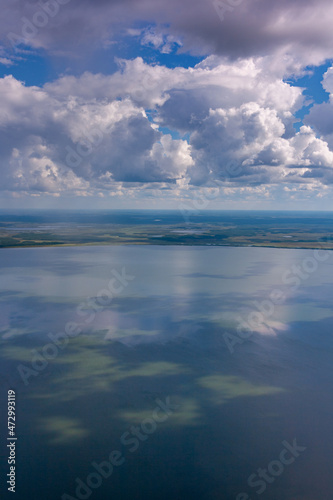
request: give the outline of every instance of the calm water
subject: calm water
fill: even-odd
[[[16,500],[86,499],[157,500],[252,500],[256,498],[282,500],[331,500],[333,495],[332,459],[333,403],[333,312],[333,253],[314,256],[314,251],[247,248],[106,246],[0,250],[1,434],[1,485],[6,499],[5,477],[8,472],[6,442],[6,398],[8,389],[15,389],[17,405]],[[289,463],[283,465],[280,460],[281,452],[295,441],[303,450],[284,453]],[[104,463],[103,479],[98,464],[108,461],[114,450],[114,472]],[[283,295],[279,304],[274,306],[268,296],[276,289]],[[268,313],[257,316],[263,300]],[[268,469],[265,479],[257,477],[260,469]],[[253,323],[246,329],[237,327],[250,319]],[[58,347],[51,341],[59,333]],[[239,331],[248,336],[246,340],[239,337]],[[72,336],[64,338],[65,327]],[[169,411],[162,405],[169,401]]]
[[[14,224],[17,231],[17,224],[23,224],[22,230],[34,230],[36,226],[28,227],[34,224],[38,225],[38,229],[51,230],[68,227],[95,227],[102,224],[129,225],[162,225],[183,224],[187,222],[210,224],[235,224],[240,227],[245,228],[249,226],[269,230],[295,228],[307,228],[315,226],[331,234],[332,229],[333,212],[291,211],[260,211],[230,210],[226,211],[220,210],[199,210],[185,204],[184,207],[177,210],[111,210],[81,211],[70,210],[19,210],[15,211],[0,209],[0,227],[10,228],[10,224]]]

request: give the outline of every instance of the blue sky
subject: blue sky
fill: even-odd
[[[2,0],[0,56],[1,186],[0,208],[175,208],[185,205],[190,208],[200,204],[209,209],[263,209],[330,210],[333,176],[333,63],[332,5],[326,0],[285,1],[249,0],[234,5],[215,0],[209,1],[141,0],[107,1],[49,0],[7,3]]]

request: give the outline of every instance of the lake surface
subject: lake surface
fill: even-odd
[[[0,297],[1,457],[1,474],[4,497],[10,497],[3,480],[8,472],[6,438],[7,390],[16,391],[16,500],[54,499],[189,500],[328,500],[332,500],[333,422],[333,252],[255,248],[146,246],[3,249],[0,253]]]

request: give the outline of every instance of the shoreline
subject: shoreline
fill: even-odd
[[[93,243],[77,243],[41,244],[4,245],[0,245],[0,251],[5,249],[44,248],[92,247],[101,246],[157,246],[162,247],[169,246],[188,247],[233,248],[268,248],[273,249],[296,250],[326,250],[328,251],[333,250],[333,244],[329,246],[319,245],[300,246],[294,245],[285,246],[283,245],[261,244],[248,244],[244,243],[226,244],[204,244],[199,242],[197,243],[186,243],[182,242],[178,243],[173,242],[169,243],[133,242],[95,242]]]

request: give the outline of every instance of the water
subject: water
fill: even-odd
[[[258,211],[230,210],[226,211],[220,210],[199,210],[185,204],[178,210],[99,210],[94,211],[76,210],[23,210],[11,211],[0,209],[0,227],[10,228],[12,224],[22,224],[21,230],[55,230],[67,227],[94,227],[102,224],[137,225],[166,225],[190,223],[215,224],[230,224],[245,227],[255,225],[263,229],[272,230],[272,224],[277,229],[293,227],[319,227],[330,232],[332,229],[333,213],[321,211],[317,212],[309,211]]]
[[[16,391],[17,410],[16,429],[16,499],[21,500],[86,498],[105,499],[253,500],[258,497],[271,500],[331,500],[333,487],[331,468],[333,453],[332,437],[333,388],[332,351],[333,253],[317,254],[313,251],[249,248],[104,246],[96,247],[1,249],[0,273],[1,415],[1,479],[8,473],[6,442],[6,401],[8,388]],[[283,465],[279,459],[286,443],[292,445],[294,439],[305,450],[285,455],[292,463]],[[251,330],[242,330],[248,338],[240,338],[236,328],[251,318],[258,318]],[[274,305],[269,297],[274,290],[283,295],[279,305]],[[113,471],[104,463],[103,476],[95,468],[112,458],[115,463]],[[258,469],[268,468],[268,480],[258,478]],[[10,497],[2,480],[3,497]],[[162,405],[169,402],[171,406],[168,414]],[[269,311],[258,317],[258,309]],[[247,480],[252,474],[252,487]],[[64,334],[66,327],[72,338]]]

